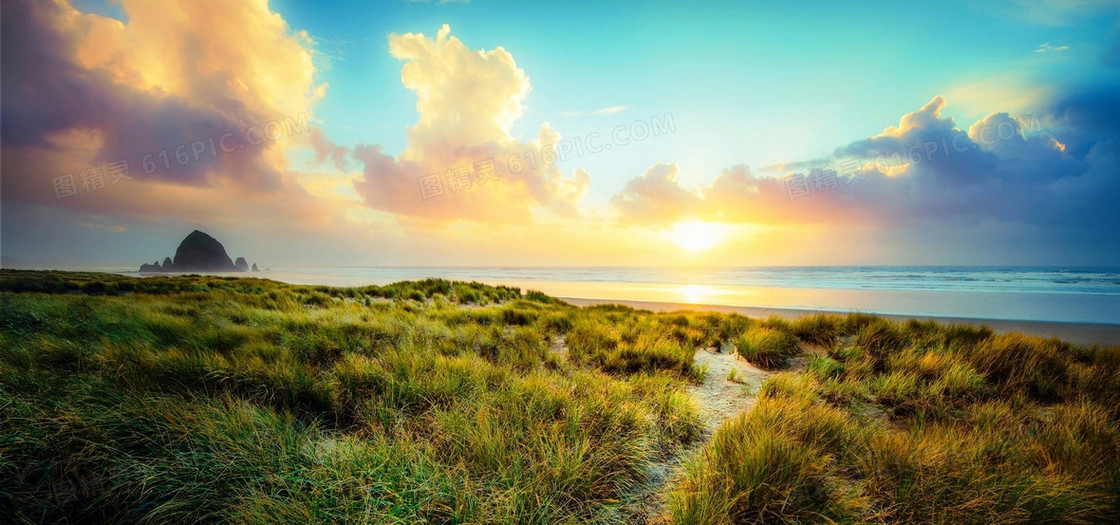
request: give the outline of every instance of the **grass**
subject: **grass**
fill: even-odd
[[[618,347],[585,347],[570,361],[550,352],[551,337],[596,322],[608,312],[582,311],[538,293],[522,296],[517,289],[436,280],[349,289],[288,285],[261,280],[193,276],[134,279],[102,274],[0,272],[0,491],[0,513],[6,522],[251,522],[622,523],[629,496],[648,479],[650,466],[700,438],[702,424],[696,408],[683,392],[691,365],[678,338],[663,344],[649,335],[663,323],[655,315],[636,312],[618,336]]]
[[[813,316],[791,321],[697,312],[655,313],[616,305],[576,308],[537,292],[436,279],[356,288],[288,285],[259,279],[175,275],[138,279],[100,274],[0,271],[0,522],[273,523],[629,523],[665,464],[683,457],[683,471],[665,487],[664,523],[1110,523],[1120,510],[1120,348],[1087,347],[962,325],[890,321],[866,314]],[[730,344],[755,365],[775,369],[752,411],[727,422],[706,441],[700,412],[685,388],[707,375],[691,358],[696,349]],[[804,346],[813,351],[796,370],[784,369]],[[568,352],[553,351],[562,337]]]
[[[788,335],[807,343],[825,346],[826,353],[811,355],[804,371],[778,372],[764,384],[756,409],[720,428],[710,443],[690,462],[680,482],[668,493],[671,522],[692,524],[761,523],[1110,523],[1120,512],[1120,348],[1078,347],[1056,340],[1014,334],[994,335],[989,329],[915,322],[899,323],[864,315],[844,317],[824,316],[788,323]],[[740,346],[760,364],[774,364],[789,342],[780,323],[744,332]]]
[[[706,338],[699,330],[690,330],[692,319],[679,315],[668,317],[651,315],[647,312],[626,312],[624,316],[608,310],[608,315],[584,315],[575,321],[567,334],[567,342],[571,358],[577,364],[595,367],[611,373],[630,374],[658,370],[672,372],[684,377],[698,378],[703,374],[693,365],[693,355],[697,346]],[[603,309],[586,309],[587,312],[600,313]]]
[[[788,331],[763,325],[754,325],[742,332],[736,340],[736,344],[739,354],[749,362],[763,368],[775,368],[783,366],[788,360],[800,352],[797,337]]]

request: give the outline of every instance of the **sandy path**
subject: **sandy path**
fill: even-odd
[[[698,349],[694,355],[694,363],[707,369],[704,381],[699,384],[690,384],[686,390],[693,398],[705,422],[705,435],[690,447],[668,461],[651,465],[649,481],[635,491],[633,502],[624,512],[633,524],[662,523],[666,518],[664,510],[666,488],[680,472],[684,459],[698,452],[709,441],[716,430],[726,421],[750,410],[755,406],[761,386],[772,373],[755,367],[739,356],[730,345],[722,348]],[[566,360],[568,352],[565,337],[559,336],[550,340],[550,352]]]
[[[706,439],[710,437],[723,422],[739,414],[750,410],[755,404],[761,385],[772,374],[752,365],[742,358],[729,345],[722,348],[698,349],[694,355],[694,362],[699,366],[708,368],[705,379],[700,385],[689,385],[687,392],[692,396],[705,419]],[[550,352],[566,360],[568,352],[564,336],[553,337],[550,343]],[[729,379],[733,369],[735,373],[734,380]]]
[[[699,452],[724,422],[754,408],[762,383],[772,374],[750,364],[736,354],[732,348],[725,348],[722,352],[714,349],[698,349],[693,357],[698,366],[706,366],[708,371],[703,382],[697,385],[690,385],[686,390],[693,398],[705,421],[705,436],[671,460],[651,465],[649,481],[639,490],[639,494],[629,512],[631,522],[637,524],[660,524],[668,522],[665,507],[666,490],[681,473],[684,460]],[[734,381],[728,379],[732,370],[736,371]]]
[[[708,372],[702,384],[689,386],[688,391],[694,398],[698,407],[706,418],[706,429],[709,437],[725,421],[749,410],[755,405],[761,385],[772,374],[750,364],[731,349],[725,348],[722,352],[715,349],[700,349],[696,351],[694,358],[696,364],[707,367]],[[735,374],[734,380],[728,379],[733,370]]]

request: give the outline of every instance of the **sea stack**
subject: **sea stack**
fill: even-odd
[[[222,244],[211,236],[195,229],[180,244],[176,251],[173,263],[174,272],[241,272],[233,263]]]
[[[164,259],[162,267],[158,261],[152,264],[143,264],[140,268],[140,273],[201,272],[209,273],[222,272],[249,272],[250,266],[244,257],[238,257],[235,264],[230,258],[222,244],[211,236],[203,232],[196,230],[185,237],[178,247],[175,254],[174,259],[168,257]],[[252,271],[257,271],[254,263]]]

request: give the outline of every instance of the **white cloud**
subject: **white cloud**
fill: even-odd
[[[1065,51],[1069,49],[1069,45],[1053,45],[1048,42],[1042,44],[1037,48],[1035,49],[1034,53],[1043,53]]]
[[[363,174],[353,183],[368,207],[433,221],[462,220],[511,223],[529,221],[535,211],[544,210],[568,216],[576,216],[576,205],[589,185],[589,176],[583,169],[566,178],[555,165],[555,147],[561,136],[545,121],[536,138],[527,142],[509,135],[512,124],[523,115],[523,102],[531,89],[529,79],[505,49],[471,50],[442,25],[434,39],[418,33],[388,36],[391,55],[406,62],[400,72],[404,86],[416,93],[419,122],[407,129],[407,147],[396,157],[384,153],[380,146],[358,145],[352,154],[364,167]],[[482,169],[494,170],[490,176],[483,175]]]
[[[598,110],[588,112],[584,111],[570,111],[561,113],[562,116],[567,117],[592,116],[605,116],[617,114],[627,111],[629,107],[625,105],[615,105],[602,108]]]

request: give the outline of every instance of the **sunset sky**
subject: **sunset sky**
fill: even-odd
[[[265,265],[787,265],[880,264],[1115,265],[1120,259],[1120,8],[1116,1],[947,1],[935,7],[899,2],[608,2],[392,1],[315,2],[308,0],[4,0],[2,16],[2,254],[7,264],[132,267],[170,255],[184,235],[197,228],[218,237],[231,253]]]

